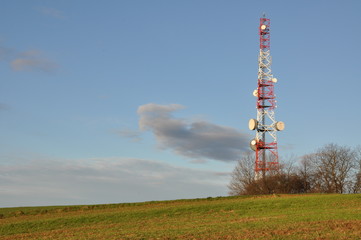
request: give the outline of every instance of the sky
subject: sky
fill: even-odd
[[[278,82],[275,87],[278,104],[276,119],[286,123],[285,130],[277,134],[280,157],[305,155],[330,142],[353,147],[360,144],[358,122],[361,117],[358,99],[361,83],[359,75],[361,51],[359,45],[361,31],[357,24],[361,16],[361,2],[357,0],[338,1],[332,0],[276,1],[208,0],[121,0],[94,1],[14,0],[1,2],[0,15],[0,207],[112,203],[226,196],[231,173],[244,152],[249,150],[249,142],[256,134],[248,130],[248,119],[256,117],[256,99],[251,95],[257,84],[257,59],[259,51],[258,24],[263,12],[271,19],[271,41],[272,71]]]

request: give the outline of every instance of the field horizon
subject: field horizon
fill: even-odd
[[[361,239],[361,194],[283,194],[279,195],[242,196],[224,197],[214,197],[195,199],[185,199],[162,201],[153,201],[133,203],[87,205],[52,206],[32,207],[0,208],[0,239],[143,239],[285,239]]]

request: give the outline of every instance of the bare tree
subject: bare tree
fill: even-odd
[[[324,146],[314,153],[308,154],[302,157],[297,168],[294,167],[294,157],[289,159],[282,164],[278,170],[267,171],[262,178],[255,179],[254,168],[255,157],[253,152],[245,153],[242,158],[238,163],[232,174],[232,179],[228,187],[231,195],[254,194],[289,193],[305,193],[309,192],[332,193],[361,193],[361,147],[353,149],[335,144],[329,144]]]
[[[302,156],[301,160],[297,169],[297,173],[302,180],[303,184],[304,191],[307,192],[317,192],[316,189],[314,178],[315,178],[315,169],[313,164],[315,156],[315,154],[308,154],[303,156]]]
[[[268,171],[266,175],[265,173],[262,178],[255,179],[254,167],[255,157],[253,152],[249,152],[244,154],[241,160],[237,164],[232,174],[232,179],[228,187],[230,190],[230,195],[243,195],[248,194],[252,195],[261,194],[284,193],[300,193],[305,192],[304,187],[303,189],[302,179],[295,173],[295,169],[293,165],[293,158],[280,165],[280,168],[277,170]]]
[[[361,193],[361,166],[359,171],[355,176],[355,181],[353,187],[353,191],[351,192],[356,193]]]
[[[352,188],[352,192],[355,193],[361,193],[361,146],[358,146],[355,151],[356,151],[356,160],[357,158],[356,168],[357,168],[354,175],[354,184]]]
[[[252,181],[253,183],[255,177],[254,172],[254,164],[255,160],[254,153],[252,152],[245,152],[241,159],[238,162],[233,172],[232,173],[232,178],[230,183],[228,186],[229,190],[230,190],[229,194],[232,195],[237,195],[246,194],[246,189],[248,185],[252,184]]]
[[[335,144],[329,144],[319,149],[312,159],[315,169],[314,182],[315,180],[315,187],[320,187],[319,191],[329,193],[343,193],[349,189],[347,187],[350,182],[352,171],[355,166],[356,160],[356,152],[348,147],[339,146]]]

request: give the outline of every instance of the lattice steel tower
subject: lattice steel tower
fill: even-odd
[[[257,88],[252,94],[257,98],[256,109],[257,107],[257,119],[249,119],[249,130],[256,130],[256,137],[250,142],[251,149],[255,151],[255,178],[259,179],[266,175],[270,171],[279,169],[277,138],[276,132],[283,130],[285,126],[283,122],[277,122],[275,116],[276,100],[276,96],[274,93],[274,86],[277,81],[273,76],[271,68],[272,59],[270,53],[270,20],[264,16],[260,19],[259,31],[260,43],[260,49],[258,61],[258,83]]]

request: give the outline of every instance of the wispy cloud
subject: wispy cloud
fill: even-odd
[[[114,133],[122,137],[124,137],[132,139],[132,140],[137,142],[141,140],[141,133],[139,131],[135,131],[130,129],[122,129],[120,130],[114,130]]]
[[[54,72],[59,67],[58,64],[53,61],[47,57],[45,55],[42,51],[35,49],[24,51],[19,51],[15,49],[9,48],[5,46],[0,46],[0,61],[7,63],[9,63],[12,70],[17,72],[22,71],[35,71],[50,72]]]
[[[106,158],[104,159],[91,159],[67,161],[63,160],[52,161],[48,160],[33,161],[28,163],[13,165],[0,165],[0,207],[32,205],[79,204],[87,204],[121,202],[128,202],[202,197],[226,195],[229,175],[214,171],[198,170],[175,166],[155,161],[141,159],[121,158]]]
[[[17,58],[11,61],[11,66],[14,71],[35,71],[52,72],[58,68],[57,64],[52,61],[44,56],[44,55],[41,51],[37,50],[32,50],[28,51],[22,52],[18,54]]]
[[[234,161],[239,160],[241,155],[244,150],[248,149],[249,136],[234,128],[218,125],[205,121],[197,121],[189,122],[183,119],[175,118],[171,113],[184,108],[184,106],[176,104],[162,105],[151,103],[143,105],[138,108],[138,113],[140,117],[139,124],[140,129],[144,131],[147,130],[152,131],[159,145],[163,149],[170,149],[177,154],[194,159],[210,159],[222,161]]]
[[[46,7],[37,7],[36,10],[40,12],[42,14],[46,16],[48,16],[59,19],[64,19],[66,18],[63,12],[60,11],[54,8]]]
[[[283,144],[279,145],[279,147],[278,148],[286,151],[293,150],[294,150],[294,144],[289,143],[287,144]]]

